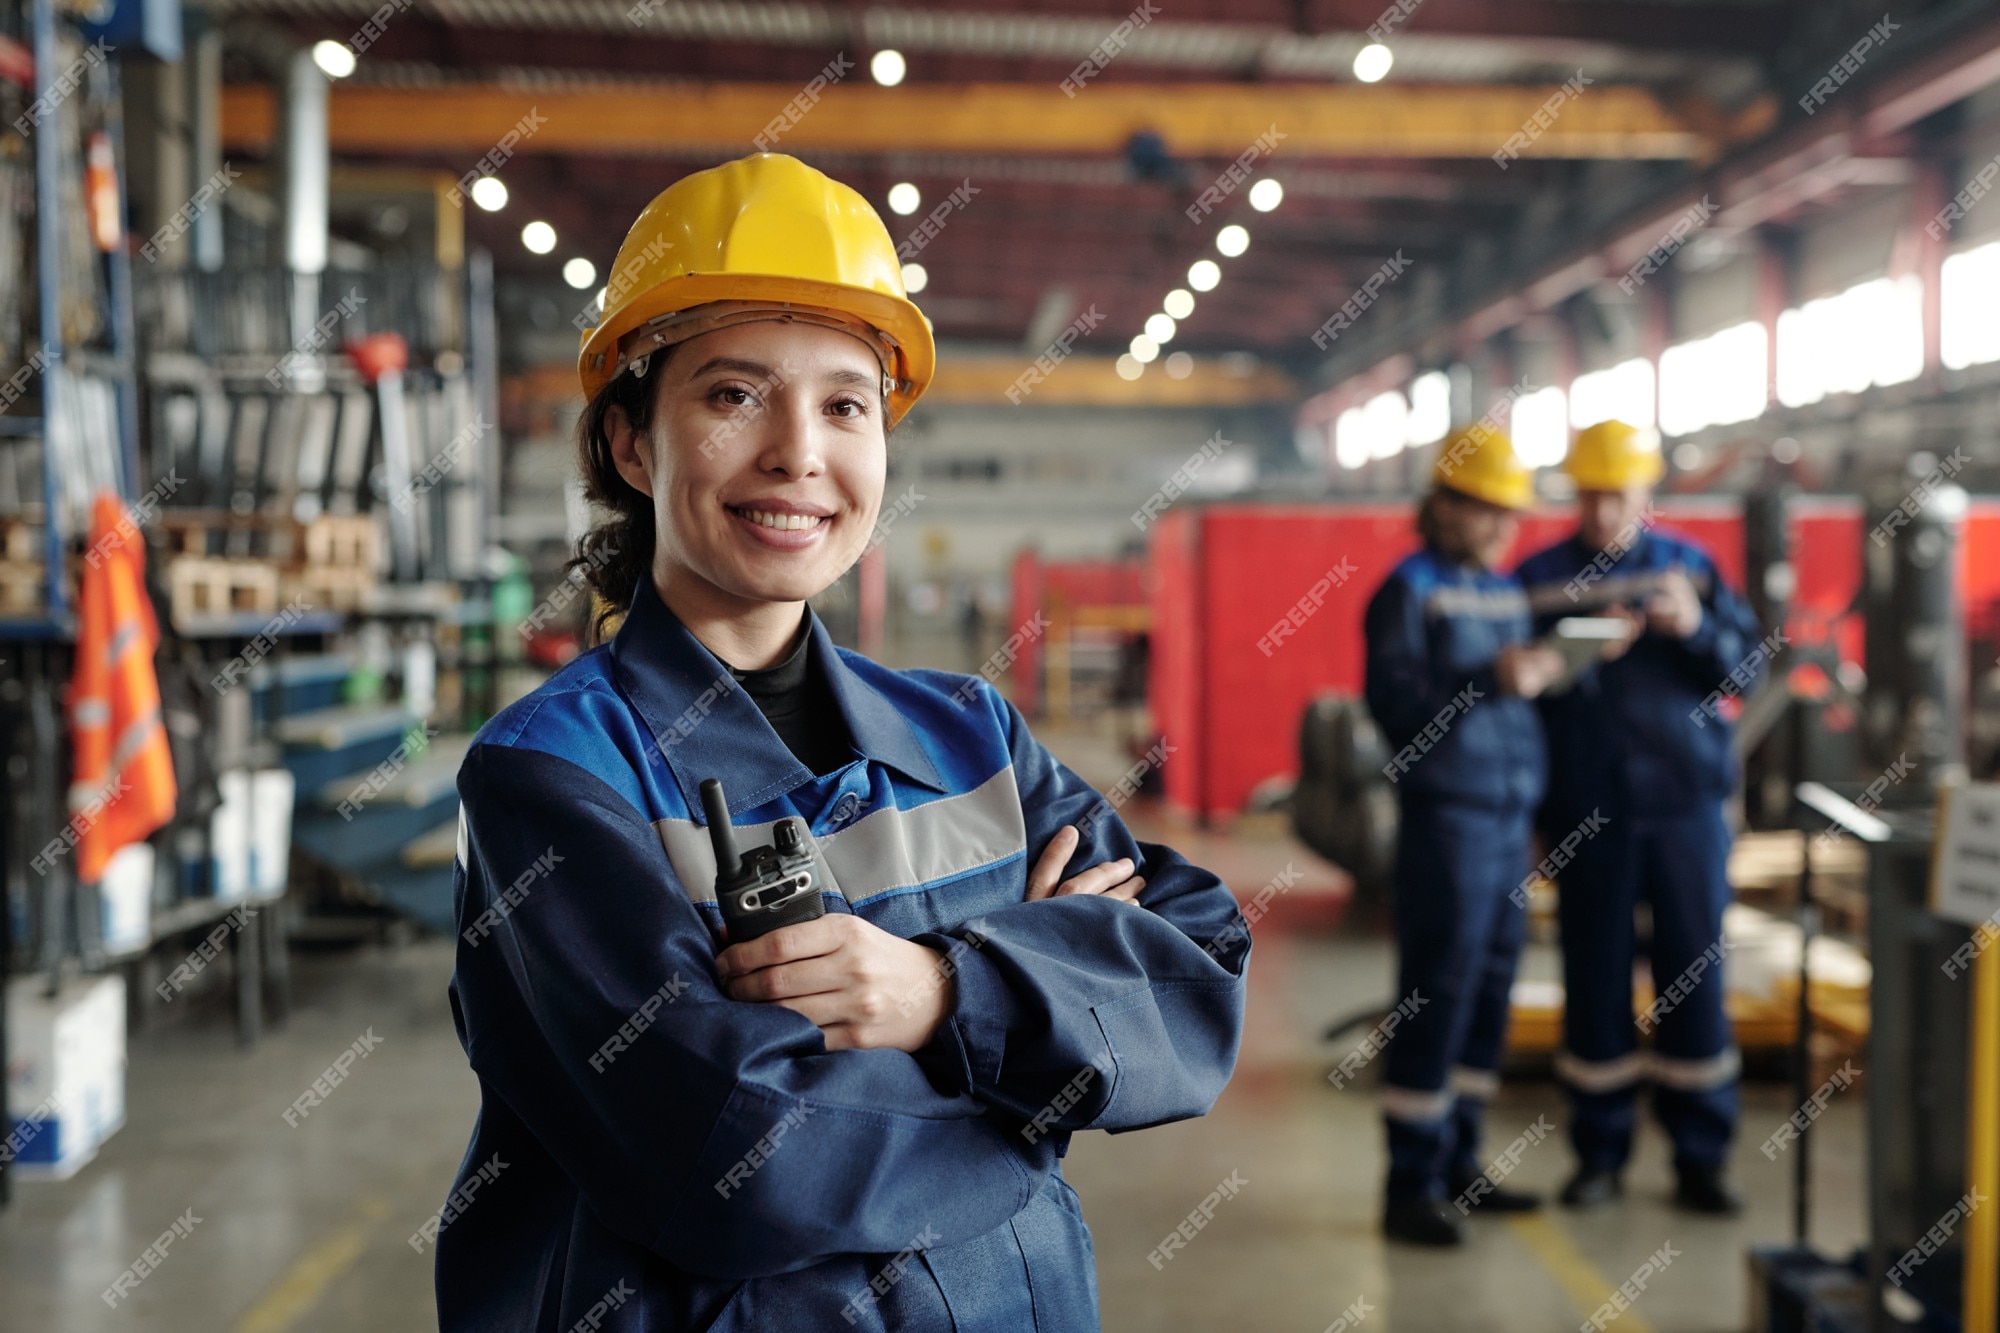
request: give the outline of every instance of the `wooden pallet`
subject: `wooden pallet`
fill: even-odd
[[[299,559],[302,552],[302,525],[287,516],[259,514],[241,515],[214,509],[161,510],[154,524],[164,533],[169,553],[199,557],[270,560],[286,565]]]
[[[377,582],[377,573],[369,567],[309,565],[301,569],[288,571],[283,576],[284,594],[287,600],[311,609],[358,610],[364,605]]]
[[[277,569],[261,560],[215,558],[182,554],[171,558],[165,567],[175,620],[244,611],[275,612],[278,607],[279,579]]]
[[[321,515],[304,524],[303,550],[305,567],[356,568],[372,571],[376,567],[380,545],[380,527],[374,516]]]
[[[43,563],[36,561],[15,560],[11,557],[0,561],[0,614],[11,615],[32,614],[41,611],[45,580]]]
[[[9,563],[31,563],[41,561],[41,527],[20,519],[0,519],[0,560]]]

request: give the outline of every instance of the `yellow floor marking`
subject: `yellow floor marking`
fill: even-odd
[[[299,1258],[236,1324],[234,1333],[284,1333],[317,1305],[328,1288],[354,1264],[366,1248],[375,1224],[387,1217],[390,1210],[382,1200],[365,1197],[356,1210],[360,1219],[346,1222]]]
[[[1545,1215],[1509,1217],[1507,1222],[1515,1235],[1560,1285],[1587,1320],[1611,1297],[1619,1284],[1604,1277],[1576,1248],[1566,1233]],[[1652,1326],[1637,1313],[1636,1306],[1627,1308],[1616,1320],[1617,1333],[1653,1333]]]

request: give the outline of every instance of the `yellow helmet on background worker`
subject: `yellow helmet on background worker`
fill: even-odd
[[[1536,505],[1533,471],[1521,462],[1507,434],[1478,424],[1450,437],[1441,449],[1432,472],[1432,484],[1508,509],[1525,510]]]
[[[1600,422],[1579,432],[1563,466],[1580,490],[1624,490],[1631,486],[1656,482],[1665,474],[1665,464],[1655,435],[1616,419]]]
[[[909,299],[893,242],[882,220],[861,194],[787,154],[759,153],[684,177],[656,196],[631,226],[609,273],[601,321],[582,335],[578,367],[584,395],[591,399],[620,372],[663,347],[729,323],[776,318],[840,328],[868,342],[883,365],[888,423],[892,426],[925,390],[934,375],[935,351],[930,322]]]

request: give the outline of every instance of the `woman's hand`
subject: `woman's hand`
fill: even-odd
[[[784,927],[720,952],[716,965],[726,993],[736,1000],[778,1003],[809,1018],[823,1031],[827,1050],[891,1048],[913,1053],[923,1047],[956,1005],[955,983],[936,950],[892,934],[851,913],[839,913]]]
[[[1095,894],[1134,904],[1146,881],[1132,873],[1135,864],[1128,858],[1102,863],[1063,881],[1062,874],[1080,841],[1080,833],[1075,826],[1066,824],[1055,833],[1039,858],[1029,878],[1024,902],[1069,894]]]

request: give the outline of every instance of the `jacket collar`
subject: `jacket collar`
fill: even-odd
[[[616,678],[648,726],[691,811],[700,811],[699,783],[707,777],[721,779],[733,813],[755,808],[814,779],[814,775],[792,754],[727,667],[678,619],[660,598],[649,573],[639,578],[625,617],[610,646]],[[912,780],[941,792],[947,788],[903,713],[846,665],[820,618],[807,607],[812,660],[823,674],[859,757],[891,767]]]

